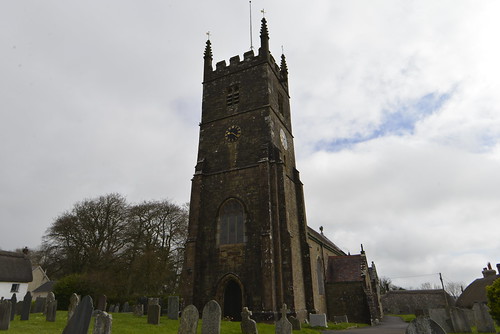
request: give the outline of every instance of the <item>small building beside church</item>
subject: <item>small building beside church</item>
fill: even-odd
[[[14,293],[18,296],[24,296],[28,290],[28,284],[33,280],[31,262],[25,254],[5,251],[0,251],[0,298],[10,299]]]
[[[239,320],[244,306],[252,311],[254,320],[263,321],[276,320],[284,303],[293,315],[303,321],[312,313],[328,313],[329,317],[334,316],[328,311],[339,301],[329,297],[338,291],[327,282],[330,259],[348,256],[324,235],[313,230],[307,226],[303,186],[296,166],[286,59],[282,53],[279,66],[270,52],[267,22],[264,17],[261,22],[260,47],[257,53],[252,50],[245,52],[242,59],[238,56],[231,57],[228,63],[221,61],[213,66],[212,43],[207,39],[204,56],[203,91],[197,162],[192,180],[188,231],[182,275],[181,297],[185,306],[192,304],[201,310],[208,301],[215,299],[221,306],[223,316]],[[370,276],[366,265],[365,279],[369,287]],[[366,296],[369,291],[361,289]]]

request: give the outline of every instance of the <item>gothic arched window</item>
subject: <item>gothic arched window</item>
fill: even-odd
[[[230,244],[241,243],[245,242],[245,232],[244,223],[245,217],[243,205],[239,201],[235,199],[230,199],[224,203],[220,209],[219,214],[219,242],[221,245],[226,244]]]

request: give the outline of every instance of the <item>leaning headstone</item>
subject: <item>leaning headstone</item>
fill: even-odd
[[[327,327],[327,321],[326,314],[309,314],[310,326],[313,327]]]
[[[160,323],[160,319],[161,307],[160,307],[158,298],[150,298],[148,305],[147,319],[147,323],[150,324],[157,325]]]
[[[202,314],[202,319],[201,334],[220,334],[220,328],[221,318],[222,314],[220,306],[215,300],[211,300],[204,306]]]
[[[107,306],[107,296],[103,294],[101,294],[97,299],[97,310],[105,311]]]
[[[167,315],[169,319],[177,320],[179,317],[179,297],[177,296],[169,296],[168,299],[168,310]]]
[[[411,321],[406,329],[405,334],[447,334],[445,330],[440,326],[435,321],[428,317],[424,316],[420,316]]]
[[[450,319],[449,312],[444,308],[440,308],[438,309],[429,309],[429,317],[437,323],[448,333],[453,331],[453,327],[451,317]]]
[[[188,305],[183,311],[181,316],[180,323],[178,330],[178,334],[196,334],[197,332],[198,323],[199,317],[199,313],[197,309],[194,305]]]
[[[291,334],[292,332],[292,325],[288,320],[286,314],[289,310],[287,310],[287,305],[283,304],[281,311],[281,318],[276,322],[275,327],[275,333],[278,334]]]
[[[347,315],[343,315],[341,316],[333,316],[333,321],[336,323],[348,323],[348,319]]]
[[[489,309],[486,304],[482,303],[474,303],[473,308],[474,316],[476,320],[476,324],[478,333],[496,333],[494,322],[490,314],[489,313]]]
[[[471,333],[472,331],[466,315],[464,311],[461,309],[455,307],[451,307],[453,308],[450,308],[450,316],[453,328],[452,332],[461,333]]]
[[[10,300],[11,302],[11,311],[10,320],[13,321],[15,317],[16,312],[16,308],[17,300],[16,293],[13,293],[13,294]]]
[[[23,304],[21,312],[21,316],[20,320],[29,320],[30,314],[31,305],[32,299],[31,293],[28,291],[25,296],[23,300]]]
[[[301,324],[300,320],[293,316],[290,316],[288,319],[292,326],[292,330],[301,330]]]
[[[1,300],[0,303],[0,330],[8,330],[10,326],[11,316],[12,303],[8,300]]]
[[[78,305],[73,315],[69,320],[67,324],[62,333],[63,334],[87,334],[89,327],[93,311],[93,306],[92,297],[88,296],[83,297],[81,301]]]
[[[95,334],[111,334],[112,322],[112,315],[98,309],[95,313],[95,319],[93,331],[92,333]]]
[[[242,320],[240,325],[242,334],[258,334],[257,326],[256,323],[253,319],[249,319],[252,314],[252,312],[246,307],[244,307],[241,313]]]
[[[55,296],[53,292],[49,292],[49,293],[46,300],[46,313],[45,311],[46,317],[46,321],[51,322],[55,322],[56,320],[57,302],[55,298]]]
[[[128,302],[125,302],[123,305],[122,309],[122,313],[126,313],[130,312],[130,307]]]
[[[142,304],[138,304],[134,306],[133,313],[134,316],[142,317],[144,314],[144,305]]]
[[[80,300],[79,296],[75,293],[73,293],[70,298],[70,303],[68,307],[68,314],[67,316],[69,321],[75,312],[79,304]]]

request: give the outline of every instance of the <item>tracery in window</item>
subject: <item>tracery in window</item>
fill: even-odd
[[[245,217],[243,205],[239,201],[235,199],[230,199],[222,205],[219,214],[219,242],[221,245],[228,244],[242,243],[245,242],[245,232],[244,223]]]

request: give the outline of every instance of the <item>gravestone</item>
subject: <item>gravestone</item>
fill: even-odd
[[[110,313],[114,312],[115,304],[110,304],[109,306],[108,313]]]
[[[461,309],[455,307],[451,307],[453,308],[450,308],[450,316],[453,328],[453,332],[466,333],[471,333],[472,331],[466,315],[464,311]],[[445,329],[446,330],[444,326],[443,329]]]
[[[97,310],[95,313],[95,317],[94,328],[92,333],[95,334],[111,334],[112,324],[112,315],[105,312],[101,310]]]
[[[410,323],[406,329],[405,334],[447,334],[445,330],[437,323],[429,317],[424,316],[420,316],[410,322]]]
[[[79,296],[75,293],[73,293],[70,298],[70,303],[68,307],[68,314],[67,316],[69,321],[73,315],[79,304],[80,300]]]
[[[291,334],[292,332],[292,325],[288,320],[286,314],[289,310],[287,310],[287,305],[283,304],[281,311],[281,318],[276,322],[275,327],[275,333],[278,334]]]
[[[143,314],[147,314],[148,298],[146,297],[141,297],[138,299],[138,303],[143,305]]]
[[[288,319],[292,326],[292,330],[301,330],[301,324],[300,320],[293,316],[290,316]]]
[[[199,317],[199,313],[197,309],[194,305],[188,305],[183,311],[181,316],[180,323],[178,330],[178,334],[196,334],[197,332],[198,323]]]
[[[341,316],[333,316],[333,321],[336,323],[348,323],[348,319],[347,315],[343,315]]]
[[[130,307],[128,302],[126,302],[123,304],[122,313],[126,313],[130,312]]]
[[[23,300],[23,304],[21,312],[21,316],[20,320],[29,320],[31,307],[32,297],[30,292],[28,291],[25,296]]]
[[[13,293],[13,294],[10,300],[11,302],[11,311],[10,320],[13,321],[15,317],[16,312],[16,308],[17,300],[16,293]]]
[[[114,308],[114,312],[117,313],[119,313],[120,309],[120,305],[121,304],[117,303]]]
[[[482,303],[474,303],[473,308],[474,315],[476,322],[477,329],[478,333],[496,333],[494,322],[490,314],[489,313],[489,309],[486,304]]]
[[[8,300],[3,300],[3,298],[0,302],[0,330],[8,330],[10,326],[11,316],[12,303]]]
[[[438,309],[429,309],[429,317],[437,323],[448,333],[453,331],[453,327],[451,317],[450,319],[449,312],[444,308],[440,308]]]
[[[54,322],[56,321],[57,301],[56,302],[55,296],[53,292],[49,292],[46,301],[46,313],[45,311],[46,317],[46,321],[50,322]]]
[[[257,326],[256,323],[253,319],[249,319],[252,314],[252,312],[246,307],[244,307],[241,313],[242,320],[240,325],[242,334],[258,334]]]
[[[323,327],[327,328],[327,321],[326,314],[309,314],[309,319],[311,328],[312,327]]]
[[[220,328],[221,318],[222,314],[220,306],[215,300],[211,300],[204,306],[202,314],[202,319],[201,334],[220,334]]]
[[[149,324],[158,325],[160,322],[161,307],[160,307],[158,298],[150,298],[148,302],[147,323]]]
[[[133,313],[134,316],[142,317],[144,314],[144,305],[142,304],[138,304],[134,306]]]
[[[23,301],[17,301],[16,305],[15,310],[16,315],[21,315],[23,306],[23,303],[24,305]]]
[[[169,319],[177,320],[179,317],[179,297],[177,296],[169,296],[168,299],[168,308],[167,315]]]
[[[33,308],[31,313],[40,313],[45,312],[46,300],[46,298],[44,297],[37,297],[35,301],[35,304]]]
[[[103,294],[99,296],[97,300],[97,310],[104,311],[106,310],[107,304],[107,296]]]
[[[88,296],[83,297],[81,301],[78,305],[73,315],[69,320],[67,324],[62,333],[63,334],[87,334],[89,327],[93,311],[93,306],[92,297]]]

